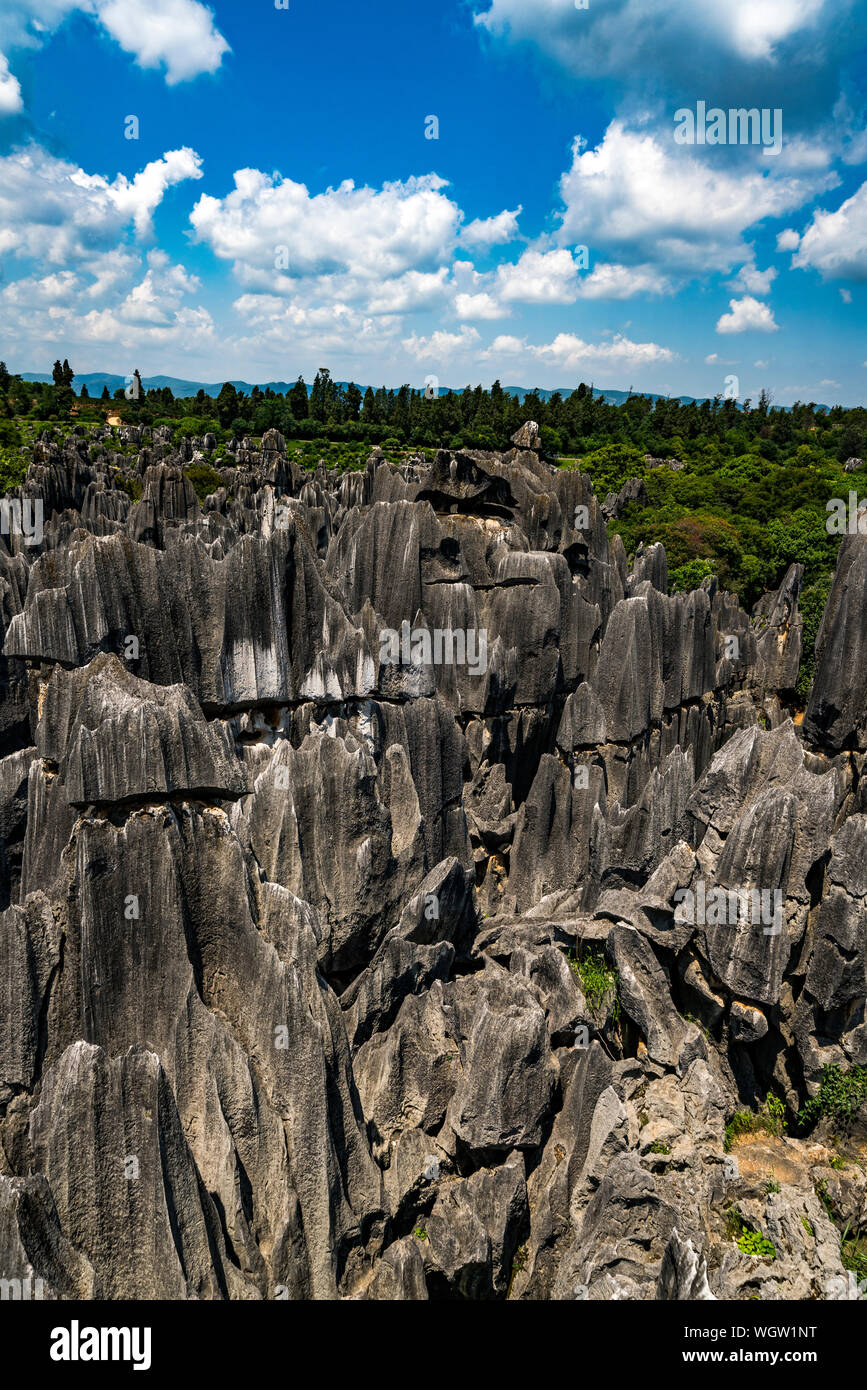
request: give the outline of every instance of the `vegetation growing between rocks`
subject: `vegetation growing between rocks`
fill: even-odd
[[[140,500],[143,494],[143,484],[140,478],[127,476],[119,471],[115,471],[114,476],[115,483],[118,488],[126,493],[134,502]]]
[[[197,463],[189,466],[186,470],[187,475],[201,503],[221,486],[220,474],[211,465],[204,463]]]
[[[619,979],[617,971],[608,964],[603,951],[597,948],[587,947],[580,956],[572,955],[569,962],[573,970],[579,977],[588,1005],[594,1013],[599,1012],[607,1002],[611,1003],[612,1018],[615,1023],[619,1020],[620,1012]],[[613,999],[609,999],[613,992]]]
[[[867,1101],[867,1067],[856,1066],[846,1073],[839,1066],[827,1066],[823,1072],[819,1090],[815,1096],[808,1099],[799,1113],[798,1120],[802,1127],[812,1126],[821,1118],[827,1118],[844,1131],[850,1126],[862,1105]]]
[[[745,1109],[736,1111],[725,1130],[725,1148],[728,1153],[735,1140],[749,1134],[766,1133],[776,1137],[781,1137],[784,1131],[785,1111],[785,1104],[769,1090],[763,1105],[757,1113]]]
[[[847,1223],[841,1237],[841,1261],[845,1269],[855,1273],[859,1280],[867,1280],[867,1237],[858,1233],[850,1237],[851,1223]]]
[[[726,1216],[726,1237],[734,1242],[743,1254],[756,1258],[775,1259],[777,1253],[774,1244],[760,1232],[754,1230],[734,1207],[730,1207]]]
[[[736,1242],[739,1249],[743,1254],[757,1258],[766,1258],[772,1260],[776,1258],[776,1249],[771,1241],[759,1233],[748,1230],[744,1230],[738,1238]]]

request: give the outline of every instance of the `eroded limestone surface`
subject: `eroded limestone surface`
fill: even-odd
[[[632,494],[597,502],[588,478],[543,461],[536,428],[525,425],[507,454],[446,453],[396,469],[375,453],[362,473],[302,472],[277,433],[242,443],[203,507],[163,431],[142,431],[137,462],[85,437],[38,445],[22,494],[45,499],[44,539],[36,548],[0,536],[0,1276],[43,1280],[47,1296],[129,1298],[821,1298],[849,1296],[839,1226],[856,1235],[866,1219],[864,1172],[817,1135],[725,1148],[726,1122],[774,1093],[792,1121],[828,1068],[867,1064],[866,537],[846,538],[818,641],[815,679],[803,723],[792,718],[801,644],[796,564],[750,616],[710,579],[693,593],[668,595],[666,553],[657,545],[628,558],[604,523]],[[485,666],[398,658],[381,634],[407,631],[485,633]],[[719,890],[778,894],[779,922],[688,920],[678,904]],[[773,1262],[740,1252],[733,1221],[773,1242]],[[863,1113],[845,1139],[851,1156],[864,1151]],[[615,983],[591,989],[587,953]],[[126,476],[143,484],[138,502],[120,486]]]

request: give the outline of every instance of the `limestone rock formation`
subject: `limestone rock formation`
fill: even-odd
[[[867,1062],[867,539],[846,536],[816,646],[815,676],[803,719],[795,701],[802,647],[799,564],[749,614],[711,578],[691,593],[670,594],[663,546],[628,555],[605,521],[646,495],[639,479],[599,504],[587,476],[546,463],[539,429],[527,421],[506,453],[442,450],[394,469],[376,450],[362,473],[305,472],[277,431],[233,445],[215,491],[200,503],[187,472],[216,442],[127,428],[123,453],[107,433],[90,455],[85,437],[37,444],[23,491],[45,502],[41,544],[0,541],[0,1278],[43,1281],[44,1297],[211,1299],[831,1299],[847,1286],[840,1230],[864,1231],[865,1177],[829,1146],[863,1145],[867,1118],[856,1082]],[[828,1067],[854,1101],[837,1130],[797,1120],[821,1111]],[[738,1149],[725,1127],[749,1110],[761,1141]],[[747,1253],[732,1231],[761,1233],[775,1260]]]

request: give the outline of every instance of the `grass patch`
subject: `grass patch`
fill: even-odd
[[[766,1099],[760,1110],[756,1112],[745,1110],[736,1111],[725,1130],[725,1152],[729,1151],[734,1140],[746,1134],[767,1133],[775,1137],[782,1137],[784,1130],[785,1104],[770,1091],[766,1094]]]
[[[618,973],[608,963],[602,950],[597,947],[588,947],[577,957],[573,951],[569,957],[569,963],[574,973],[579,977],[584,995],[591,1010],[595,1013],[599,1012],[609,1000],[609,996],[613,994],[611,1002],[613,1019],[615,1023],[620,1019],[621,1009]]]
[[[829,1218],[833,1223],[836,1219],[832,1199],[828,1188],[827,1179],[821,1178],[814,1183],[814,1190],[818,1198],[822,1204]]]
[[[860,1234],[851,1238],[848,1235],[849,1228],[848,1224],[841,1237],[841,1261],[845,1269],[856,1274],[860,1280],[867,1280],[867,1238]]]

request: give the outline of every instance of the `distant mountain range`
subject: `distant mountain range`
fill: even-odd
[[[190,381],[170,376],[141,377],[145,390],[168,387],[176,399],[193,397],[201,390],[211,397],[217,396],[224,382],[207,382]],[[78,394],[85,383],[91,397],[99,397],[107,385],[110,394],[127,384],[127,377],[108,373],[84,373],[76,376],[73,388]],[[611,404],[621,404],[633,395],[643,395],[653,400],[669,398],[658,393],[593,388],[593,395]],[[262,392],[269,389],[279,395],[284,395],[291,390],[295,382],[273,381],[257,383]],[[571,386],[549,390],[540,388],[537,393],[542,400],[547,401],[557,392],[566,398],[576,388]],[[518,386],[503,386],[504,393],[517,397],[521,404],[533,388]],[[20,374],[25,381],[48,383],[53,379],[50,374],[25,372]],[[237,391],[249,394],[255,384],[234,378],[231,382]],[[699,404],[706,399],[682,395],[675,398],[685,405],[695,402]],[[464,388],[439,387],[439,394],[460,393]],[[829,410],[828,405],[820,404],[816,409]],[[366,386],[355,383],[362,392],[368,390]],[[336,383],[344,389],[349,382]],[[311,390],[311,383],[307,383],[308,395]]]
[[[169,376],[141,377],[145,389],[170,388],[176,398],[194,397],[200,389],[210,396],[217,396],[224,382],[211,382],[190,381]],[[106,373],[84,373],[76,376],[73,387],[80,394],[81,385],[86,384],[90,396],[101,396],[103,389],[107,386],[110,394],[126,385],[127,377]],[[594,388],[594,396],[603,398],[610,403],[618,404],[628,399],[631,394],[642,394],[655,400],[659,398],[656,393],[646,392],[638,393],[620,390],[600,390]],[[294,386],[295,382],[273,381],[257,383],[261,391],[271,390],[277,394],[284,395]],[[517,397],[520,403],[533,389],[520,386],[504,386],[504,393]],[[24,380],[48,384],[52,379],[50,374],[25,372],[20,374]],[[254,384],[243,380],[235,379],[230,382],[239,392],[250,393]],[[538,394],[545,402],[555,394],[556,390],[539,389]],[[439,387],[440,394],[460,393],[464,388]],[[561,395],[568,396],[575,389],[575,385],[558,389]],[[699,398],[680,396],[681,403],[687,404]],[[338,386],[345,388],[349,382],[337,382]],[[360,391],[365,392],[367,387],[359,384]],[[311,389],[311,383],[307,383],[308,395]]]

